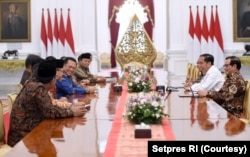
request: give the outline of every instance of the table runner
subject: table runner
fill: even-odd
[[[106,148],[103,156],[106,157],[146,157],[147,155],[147,144],[149,140],[175,140],[175,138],[171,127],[169,123],[167,118],[164,118],[161,125],[151,125],[152,137],[153,138],[134,138],[134,124],[133,124],[124,118],[123,115],[126,103],[131,94],[127,92],[127,83],[125,82],[124,81],[122,94],[119,103],[112,126],[107,142]]]

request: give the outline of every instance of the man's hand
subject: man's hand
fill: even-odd
[[[87,110],[85,107],[85,103],[83,102],[76,102],[78,103],[74,103],[71,107],[72,112],[73,110],[73,115],[76,117],[84,116],[86,114]]]
[[[200,90],[197,92],[199,96],[201,96],[206,97],[208,93],[208,91],[204,90]]]
[[[192,79],[191,78],[187,78],[184,84],[184,89],[188,91],[189,91],[191,86],[192,86]]]

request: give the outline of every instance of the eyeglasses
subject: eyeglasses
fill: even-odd
[[[222,66],[226,67],[230,66],[230,64],[225,64]]]

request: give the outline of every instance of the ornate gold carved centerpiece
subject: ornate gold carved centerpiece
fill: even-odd
[[[143,24],[140,21],[136,15],[134,15],[126,31],[118,45],[117,45],[115,50],[116,58],[123,70],[129,65],[145,65],[150,68],[152,65],[157,55],[156,49],[155,49],[151,40],[144,28]]]

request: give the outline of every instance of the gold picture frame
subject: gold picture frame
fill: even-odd
[[[234,42],[249,42],[250,40],[250,1],[244,0],[233,0],[233,36]],[[247,17],[247,21],[246,19]]]
[[[30,4],[30,0],[0,0],[0,28],[0,42],[30,42],[31,40],[31,31]]]

